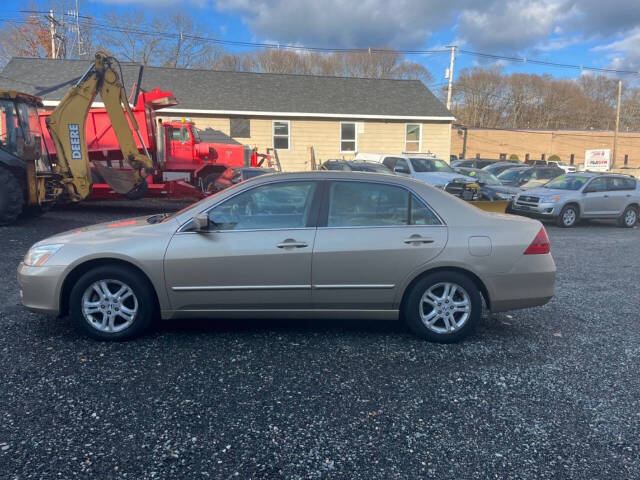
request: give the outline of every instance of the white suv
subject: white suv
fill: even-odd
[[[433,156],[416,154],[400,154],[402,155],[388,154],[358,153],[355,157],[356,160],[377,162],[383,164],[396,174],[408,176],[440,188],[444,188],[448,184],[453,182],[458,183],[475,183],[476,179],[458,173],[454,170],[444,161]]]

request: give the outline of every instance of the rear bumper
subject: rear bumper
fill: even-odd
[[[65,267],[63,266],[48,266],[30,267],[21,262],[18,268],[17,276],[23,305],[30,310],[41,313],[55,315],[59,315],[60,311],[59,292],[59,287]]]
[[[490,283],[491,305],[491,312],[497,312],[539,306],[548,303],[554,294],[555,288],[556,267],[551,254],[544,255],[523,255],[510,272],[491,276],[486,280]]]

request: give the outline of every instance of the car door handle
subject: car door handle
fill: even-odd
[[[412,236],[403,240],[405,244],[418,244],[422,243],[423,244],[434,243],[434,240],[430,238],[418,236],[416,235],[417,236]]]
[[[609,198],[609,195],[605,195],[607,194],[603,195],[603,198]]]
[[[283,242],[276,245],[279,248],[303,248],[308,246],[308,243],[304,242],[300,242],[290,239],[288,239],[284,241]]]

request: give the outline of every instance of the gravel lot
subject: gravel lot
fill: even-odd
[[[178,203],[88,203],[51,212],[42,218],[0,228],[3,255],[0,268],[6,287],[0,294],[0,479],[169,478],[173,479],[222,478],[289,479],[546,478],[607,479],[640,478],[640,382],[637,368],[640,357],[639,229],[627,230],[602,223],[569,230],[548,226],[558,270],[557,296],[548,306],[485,318],[473,339],[457,345],[432,345],[415,338],[398,322],[194,321],[164,322],[146,337],[127,343],[99,343],[79,337],[66,320],[29,313],[21,307],[14,270],[31,243],[54,233],[95,222],[179,208]]]

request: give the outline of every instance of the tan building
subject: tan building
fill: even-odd
[[[543,154],[547,160],[552,155],[558,155],[563,162],[571,163],[572,154],[575,166],[584,163],[585,151],[593,149],[610,149],[613,153],[613,144],[614,132],[610,131],[586,130],[548,130],[526,129],[498,129],[466,128],[466,158],[472,158],[478,155],[483,158],[498,158],[502,155],[509,156],[516,153],[520,160],[524,160],[528,154],[530,159],[541,159]],[[620,132],[618,136],[616,167],[625,167],[625,156],[628,167],[640,167],[640,132]],[[460,156],[465,147],[465,127],[453,126],[451,153]]]
[[[356,152],[400,153],[405,151],[434,153],[444,159],[449,159],[451,144],[451,124],[454,118],[441,102],[419,81],[255,73],[149,67],[136,64],[123,64],[124,84],[132,91],[139,78],[143,89],[159,88],[173,93],[180,104],[174,107],[157,111],[159,118],[189,117],[201,131],[202,141],[236,142],[258,148],[261,153],[276,146],[283,170],[307,170],[311,168],[311,146],[314,151],[317,165],[330,158],[353,158]],[[88,61],[14,58],[6,66],[0,78],[0,87],[19,90],[43,97],[45,106],[53,108],[89,65]]]

